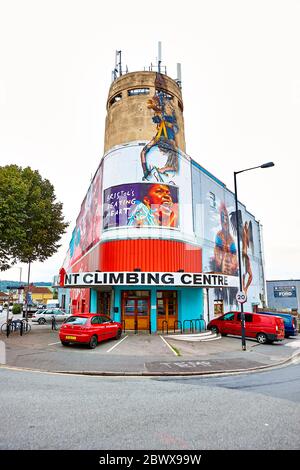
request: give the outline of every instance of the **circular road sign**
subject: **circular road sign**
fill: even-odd
[[[239,291],[236,295],[236,299],[238,303],[242,304],[246,302],[247,298],[246,294],[242,291]]]

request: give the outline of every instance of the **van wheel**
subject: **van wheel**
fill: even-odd
[[[217,334],[219,333],[219,331],[217,327],[216,326],[212,326],[211,328],[211,332]]]
[[[262,333],[258,333],[257,336],[257,341],[261,344],[266,344],[267,342],[267,338],[266,334]]]

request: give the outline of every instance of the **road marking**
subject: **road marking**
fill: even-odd
[[[159,335],[162,340],[169,348],[173,353],[174,354],[177,356],[179,356],[179,355],[166,340],[160,335]]]
[[[61,342],[60,341],[58,342],[48,344],[48,346],[55,345],[56,344],[60,344]]]
[[[108,350],[105,352],[109,353],[110,352],[125,340],[128,336],[129,335],[125,336],[122,340],[117,343],[112,347]]]

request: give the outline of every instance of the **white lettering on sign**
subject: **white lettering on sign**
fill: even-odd
[[[141,286],[162,286],[211,287],[238,287],[238,277],[219,274],[193,273],[187,273],[139,272],[82,272],[80,273],[66,273],[65,278],[64,287],[89,287],[103,285],[125,285]]]

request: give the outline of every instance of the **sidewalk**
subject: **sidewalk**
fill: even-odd
[[[117,341],[111,340],[99,343],[96,349],[91,350],[83,345],[62,346],[58,336],[58,331],[52,331],[50,325],[39,325],[33,324],[31,332],[20,337],[17,332],[13,333],[7,338],[2,334],[0,338],[5,344],[6,359],[0,359],[3,367],[22,368],[50,372],[56,372],[97,375],[202,375],[218,373],[240,372],[258,370],[285,364],[300,355],[300,336],[269,345],[262,345],[253,340],[247,340],[247,351],[242,351],[240,337],[223,337],[213,341],[198,342],[178,341],[167,336],[143,334],[123,333],[121,340]]]

